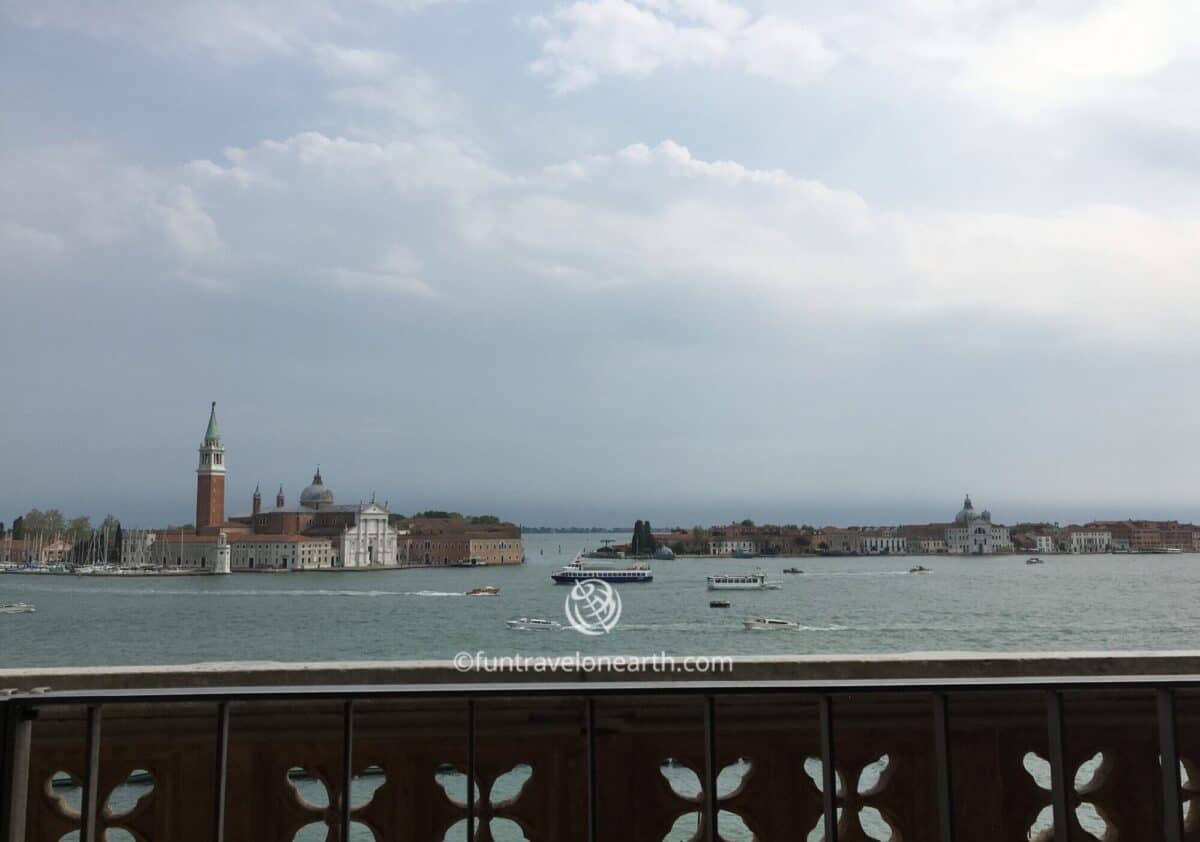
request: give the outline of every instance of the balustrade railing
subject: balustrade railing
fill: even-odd
[[[95,690],[17,693],[1,700],[0,841],[262,842],[307,839],[437,842],[448,840],[559,842],[698,840],[828,840],[835,842],[954,840],[1182,840],[1200,838],[1200,677],[1175,675],[916,680],[516,683]]]

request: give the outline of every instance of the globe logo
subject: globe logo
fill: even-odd
[[[608,633],[615,627],[620,617],[622,606],[620,594],[605,581],[594,579],[578,581],[571,589],[565,601],[565,614],[571,626],[581,633],[590,636],[596,636]]]

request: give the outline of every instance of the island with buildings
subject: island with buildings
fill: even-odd
[[[1097,520],[1078,525],[1061,525],[1045,522],[1002,525],[994,522],[989,510],[976,511],[969,494],[952,521],[888,526],[814,526],[756,524],[750,520],[709,527],[680,528],[654,534],[655,541],[672,549],[676,554],[726,557],[752,555],[781,556],[812,555],[853,556],[904,555],[990,555],[1018,553],[1055,554],[1137,553],[1142,554],[1200,552],[1200,526],[1173,520]]]
[[[410,567],[514,565],[525,561],[520,528],[492,517],[470,519],[440,511],[406,519],[390,512],[387,503],[374,499],[340,504],[318,469],[293,505],[288,503],[281,485],[273,507],[264,507],[260,488],[255,489],[248,514],[226,516],[226,458],[214,402],[199,455],[196,479],[195,523],[187,527],[149,529],[119,528],[99,542],[106,548],[102,558],[84,556],[84,564],[102,561],[124,570],[184,571],[213,573],[315,570],[373,570]],[[6,536],[0,543],[0,565],[22,567],[60,566],[77,557],[77,544],[60,536]]]

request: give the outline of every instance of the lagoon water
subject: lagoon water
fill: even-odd
[[[742,654],[868,653],[949,650],[1046,650],[1191,649],[1200,638],[1200,555],[1047,556],[1044,566],[1025,566],[1024,555],[983,558],[931,557],[824,558],[731,560],[689,559],[653,563],[653,583],[620,586],[624,610],[616,630],[601,638],[573,632],[520,632],[506,629],[505,620],[526,616],[564,621],[563,606],[568,587],[553,585],[549,575],[584,546],[597,546],[600,535],[527,535],[527,565],[503,568],[230,575],[225,577],[107,578],[0,575],[0,600],[35,603],[36,614],[0,615],[0,667],[164,664],[230,660],[385,660],[451,658],[458,652],[565,654]],[[705,587],[707,574],[755,568],[784,583],[782,591],[709,593]],[[801,622],[803,629],[766,633],[745,632],[741,620],[754,616],[776,617]],[[500,586],[498,598],[467,598],[461,594],[474,586]],[[713,595],[731,600],[730,609],[709,608]],[[917,562],[933,569],[928,575],[911,575],[906,571]],[[781,575],[783,567],[802,567],[803,575]]]
[[[569,587],[553,585],[549,575],[580,550],[612,535],[526,535],[527,565],[506,568],[434,569],[357,573],[236,574],[224,577],[121,578],[0,575],[0,600],[35,603],[34,614],[0,615],[0,667],[164,664],[238,660],[298,661],[453,658],[460,651],[498,656],[517,654],[721,654],[748,655],[962,650],[966,651],[1194,649],[1200,638],[1200,555],[1045,556],[1045,565],[1027,567],[1024,555],[983,558],[935,557],[824,558],[732,560],[690,559],[653,563],[653,583],[619,586],[624,612],[611,635],[590,638],[569,629],[559,632],[520,632],[506,629],[505,620],[526,616],[564,621],[564,603]],[[757,569],[784,583],[780,591],[709,593],[706,575]],[[767,633],[744,631],[741,620],[756,615],[801,622],[802,629]],[[684,816],[667,837],[670,842],[690,839],[696,828]],[[502,588],[498,598],[466,598],[464,591],[487,583]],[[319,782],[295,782],[304,797],[318,804],[325,796]],[[324,828],[313,824],[295,837],[302,842],[325,839]],[[512,828],[492,828],[498,840],[516,842],[524,837]],[[675,787],[687,789],[686,771],[663,768]],[[723,837],[750,840],[748,829],[722,826]],[[730,609],[711,609],[708,604],[717,595],[733,603]],[[371,833],[356,825],[352,840],[370,842]],[[447,840],[466,839],[462,825],[447,831]],[[919,562],[933,571],[915,576],[906,571]],[[145,789],[135,784],[126,794],[131,804]],[[800,576],[781,573],[792,565],[805,570]],[[78,800],[77,787],[59,793]],[[463,781],[447,779],[445,785],[463,787]]]

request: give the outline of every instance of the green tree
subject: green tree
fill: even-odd
[[[496,525],[501,522],[498,516],[492,515],[478,515],[468,518],[469,523],[476,525]]]
[[[66,534],[73,542],[78,542],[88,537],[93,530],[89,516],[78,516],[70,520],[66,526]]]
[[[62,534],[66,528],[66,521],[60,510],[52,509],[43,512],[37,509],[33,509],[24,516],[24,531],[31,536],[35,535],[50,538]]]
[[[752,519],[747,518],[747,519],[742,520],[740,525],[744,527],[753,527],[756,525]]]
[[[4,524],[1,520],[0,523],[0,539],[4,539],[6,532]]]
[[[652,531],[650,522],[647,520],[643,522],[643,537],[642,544],[644,553],[648,554],[652,554],[656,551],[657,547]]]
[[[631,543],[631,551],[633,555],[638,555],[642,554],[643,527],[643,523],[639,518],[635,523]]]
[[[15,540],[23,540],[24,536],[24,516],[19,516],[13,521],[12,532],[12,538]]]

